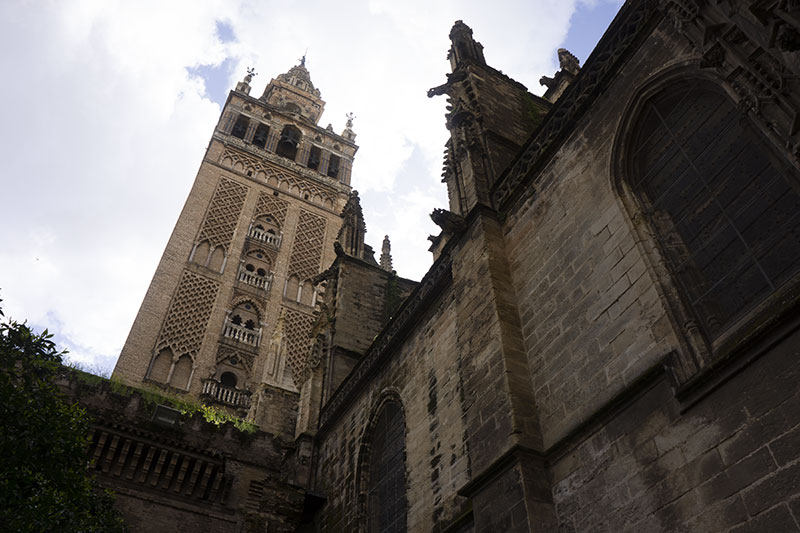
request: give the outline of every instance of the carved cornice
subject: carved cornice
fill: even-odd
[[[554,105],[534,135],[527,143],[515,161],[494,185],[491,199],[498,210],[505,211],[519,189],[528,183],[535,170],[542,168],[559,144],[570,132],[575,122],[587,111],[591,104],[603,91],[609,79],[632,53],[642,39],[663,16],[662,12],[655,8],[654,0],[638,0],[626,4],[599,43],[579,74]]]
[[[797,46],[794,42],[796,31],[786,19],[794,20],[786,9],[800,10],[786,3],[767,0],[756,2],[747,9],[734,9],[730,2],[698,2],[684,6],[688,1],[664,0],[664,8],[673,22],[700,58],[699,67],[714,72],[723,85],[727,86],[740,111],[748,115],[773,142],[778,149],[786,151],[788,158],[796,164],[800,163],[800,99],[797,95],[800,90],[798,62],[788,54]]]
[[[356,365],[347,378],[336,391],[330,400],[323,408],[320,414],[319,431],[320,435],[327,431],[334,420],[364,389],[365,384],[389,359],[394,350],[417,321],[429,304],[452,279],[452,259],[449,254],[443,254],[431,268],[397,313],[371,345],[364,356]]]

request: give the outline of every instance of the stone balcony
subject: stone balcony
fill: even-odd
[[[251,393],[250,391],[237,389],[224,386],[219,382],[212,378],[203,380],[203,385],[202,396],[210,400],[233,407],[249,408]]]
[[[267,244],[276,248],[279,248],[282,240],[282,235],[277,235],[273,233],[268,232],[255,227],[251,227],[248,232],[248,237],[260,242]]]
[[[241,265],[237,278],[239,281],[251,286],[265,291],[269,291],[273,278],[273,273],[270,272],[267,276],[260,276],[254,273],[248,271]]]
[[[258,347],[261,340],[262,328],[254,329],[250,329],[244,326],[235,324],[228,318],[226,318],[223,329],[223,337],[234,340],[240,343],[254,347]]]

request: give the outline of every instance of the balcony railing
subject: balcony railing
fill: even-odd
[[[251,394],[250,391],[231,388],[225,386],[214,379],[207,379],[203,381],[203,389],[202,394],[211,399],[221,403],[236,407],[249,407]]]
[[[251,346],[258,347],[260,343],[262,331],[262,328],[254,329],[250,329],[240,325],[235,324],[227,317],[223,329],[223,336]]]
[[[273,273],[270,273],[266,276],[260,276],[246,270],[242,264],[238,276],[238,280],[242,282],[260,289],[267,291],[269,290],[273,277]]]
[[[268,244],[277,248],[281,245],[282,235],[278,235],[259,229],[255,227],[251,227],[248,233],[248,236],[254,239],[264,243]]]

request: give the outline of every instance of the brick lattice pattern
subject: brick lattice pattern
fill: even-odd
[[[214,303],[219,289],[219,284],[212,280],[185,270],[171,304],[157,344],[158,349],[169,347],[174,353],[179,355],[188,354],[193,358],[197,355],[201,346]]]
[[[310,278],[319,273],[322,248],[325,234],[325,218],[301,209],[299,217],[289,268],[289,276],[296,275],[301,281]]]
[[[288,202],[271,194],[262,191],[259,195],[254,213],[254,217],[266,216],[270,216],[278,225],[282,227],[285,220],[288,207]]]
[[[315,319],[312,315],[308,315],[295,310],[284,307],[283,311],[285,319],[284,325],[285,331],[285,351],[288,364],[292,371],[294,382],[299,385],[305,381],[304,377],[308,370],[308,360],[312,345],[310,336],[309,334],[314,323]]]
[[[319,197],[323,203],[334,204],[337,194],[334,188],[321,185],[284,171],[280,166],[272,164],[266,161],[250,157],[238,151],[227,147],[220,157],[220,163],[227,168],[234,168],[240,165],[244,172],[251,176],[267,180],[271,178],[277,181],[281,188],[296,189],[307,195]]]
[[[213,197],[196,242],[207,241],[213,247],[222,246],[226,249],[230,245],[234,232],[239,220],[248,189],[247,187],[232,180],[221,178]]]

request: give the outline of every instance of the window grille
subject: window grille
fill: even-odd
[[[405,457],[405,427],[402,413],[397,403],[389,402],[384,405],[373,429],[370,456],[368,487],[368,511],[369,531],[387,533],[406,532]]]
[[[640,198],[666,261],[707,336],[713,340],[800,270],[800,201],[796,171],[775,157],[728,98],[708,83],[683,81],[656,95],[645,106],[635,128],[632,152],[631,185]]]

